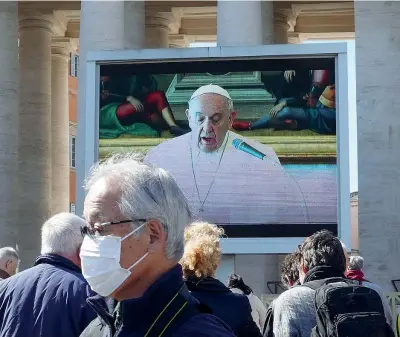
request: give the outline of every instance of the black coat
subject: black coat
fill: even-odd
[[[162,335],[162,337],[234,337],[230,327],[220,319],[210,314],[208,309],[200,309],[201,305],[189,292],[183,282],[181,266],[177,265],[159,278],[140,298],[124,300],[119,305],[118,310],[115,302],[109,300],[105,303],[100,296],[89,298],[88,302],[99,316],[84,330],[80,337],[156,337]]]
[[[247,296],[233,293],[233,292],[217,279],[210,277],[199,279],[190,277],[186,280],[186,284],[193,296],[212,309],[213,314],[221,319],[232,328],[237,337],[247,336],[248,337],[258,337],[262,336],[260,331],[253,319],[251,315],[251,307]]]
[[[95,317],[95,313],[86,302],[87,297],[94,295],[78,267],[66,258],[53,254],[49,254],[38,257],[35,266],[6,279],[0,282],[0,337],[77,337]]]

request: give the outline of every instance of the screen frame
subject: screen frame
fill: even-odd
[[[347,43],[317,43],[309,44],[268,45],[239,47],[221,47],[166,49],[117,50],[107,51],[92,51],[87,53],[85,64],[81,64],[86,72],[85,83],[79,83],[85,86],[84,113],[78,112],[78,122],[85,127],[78,128],[78,137],[83,140],[84,147],[76,149],[80,159],[76,170],[80,172],[76,177],[85,177],[99,157],[99,96],[100,66],[106,64],[149,62],[175,60],[228,59],[238,59],[265,58],[263,59],[314,57],[331,57],[335,59],[336,93],[336,105],[340,114],[337,114],[337,133],[336,137],[337,155],[338,231],[338,236],[342,240],[349,250],[351,250],[350,194],[349,151],[349,128],[348,111],[349,107],[348,86],[348,66]],[[222,250],[224,254],[284,254],[292,252],[305,238],[299,237],[276,238],[228,238],[222,240]],[[82,187],[83,183],[77,180],[77,201],[84,200],[85,193]],[[83,214],[83,204],[79,201],[76,206],[78,214]]]

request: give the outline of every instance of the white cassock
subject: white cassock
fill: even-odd
[[[204,220],[218,224],[252,224],[307,223],[311,220],[306,204],[306,199],[298,183],[289,175],[285,172],[272,148],[245,138],[233,132],[229,131],[223,144],[218,150],[211,153],[200,152],[197,147],[193,147],[191,152],[191,133],[166,141],[152,149],[147,155],[144,162],[167,170],[175,179],[190,203],[194,215]],[[250,145],[268,156],[270,160],[264,161],[237,149],[231,144],[235,138],[243,139]]]

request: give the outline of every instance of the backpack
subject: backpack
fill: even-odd
[[[266,337],[274,337],[273,328],[273,322],[274,318],[272,305],[270,305],[267,310],[265,323],[263,329],[263,336]]]
[[[327,279],[308,282],[302,285],[315,290],[316,326],[312,329],[310,337],[395,337],[394,333],[391,327],[387,323],[381,297],[375,290],[362,286],[361,282],[340,278],[331,278]]]

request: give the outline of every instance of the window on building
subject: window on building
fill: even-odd
[[[80,56],[72,53],[70,53],[70,54],[70,76],[77,77],[78,77],[79,57]]]
[[[76,166],[76,138],[75,136],[71,136],[70,139],[70,166],[71,168],[75,168]]]
[[[75,203],[71,203],[70,206],[70,213],[75,214],[76,214],[76,212]]]

